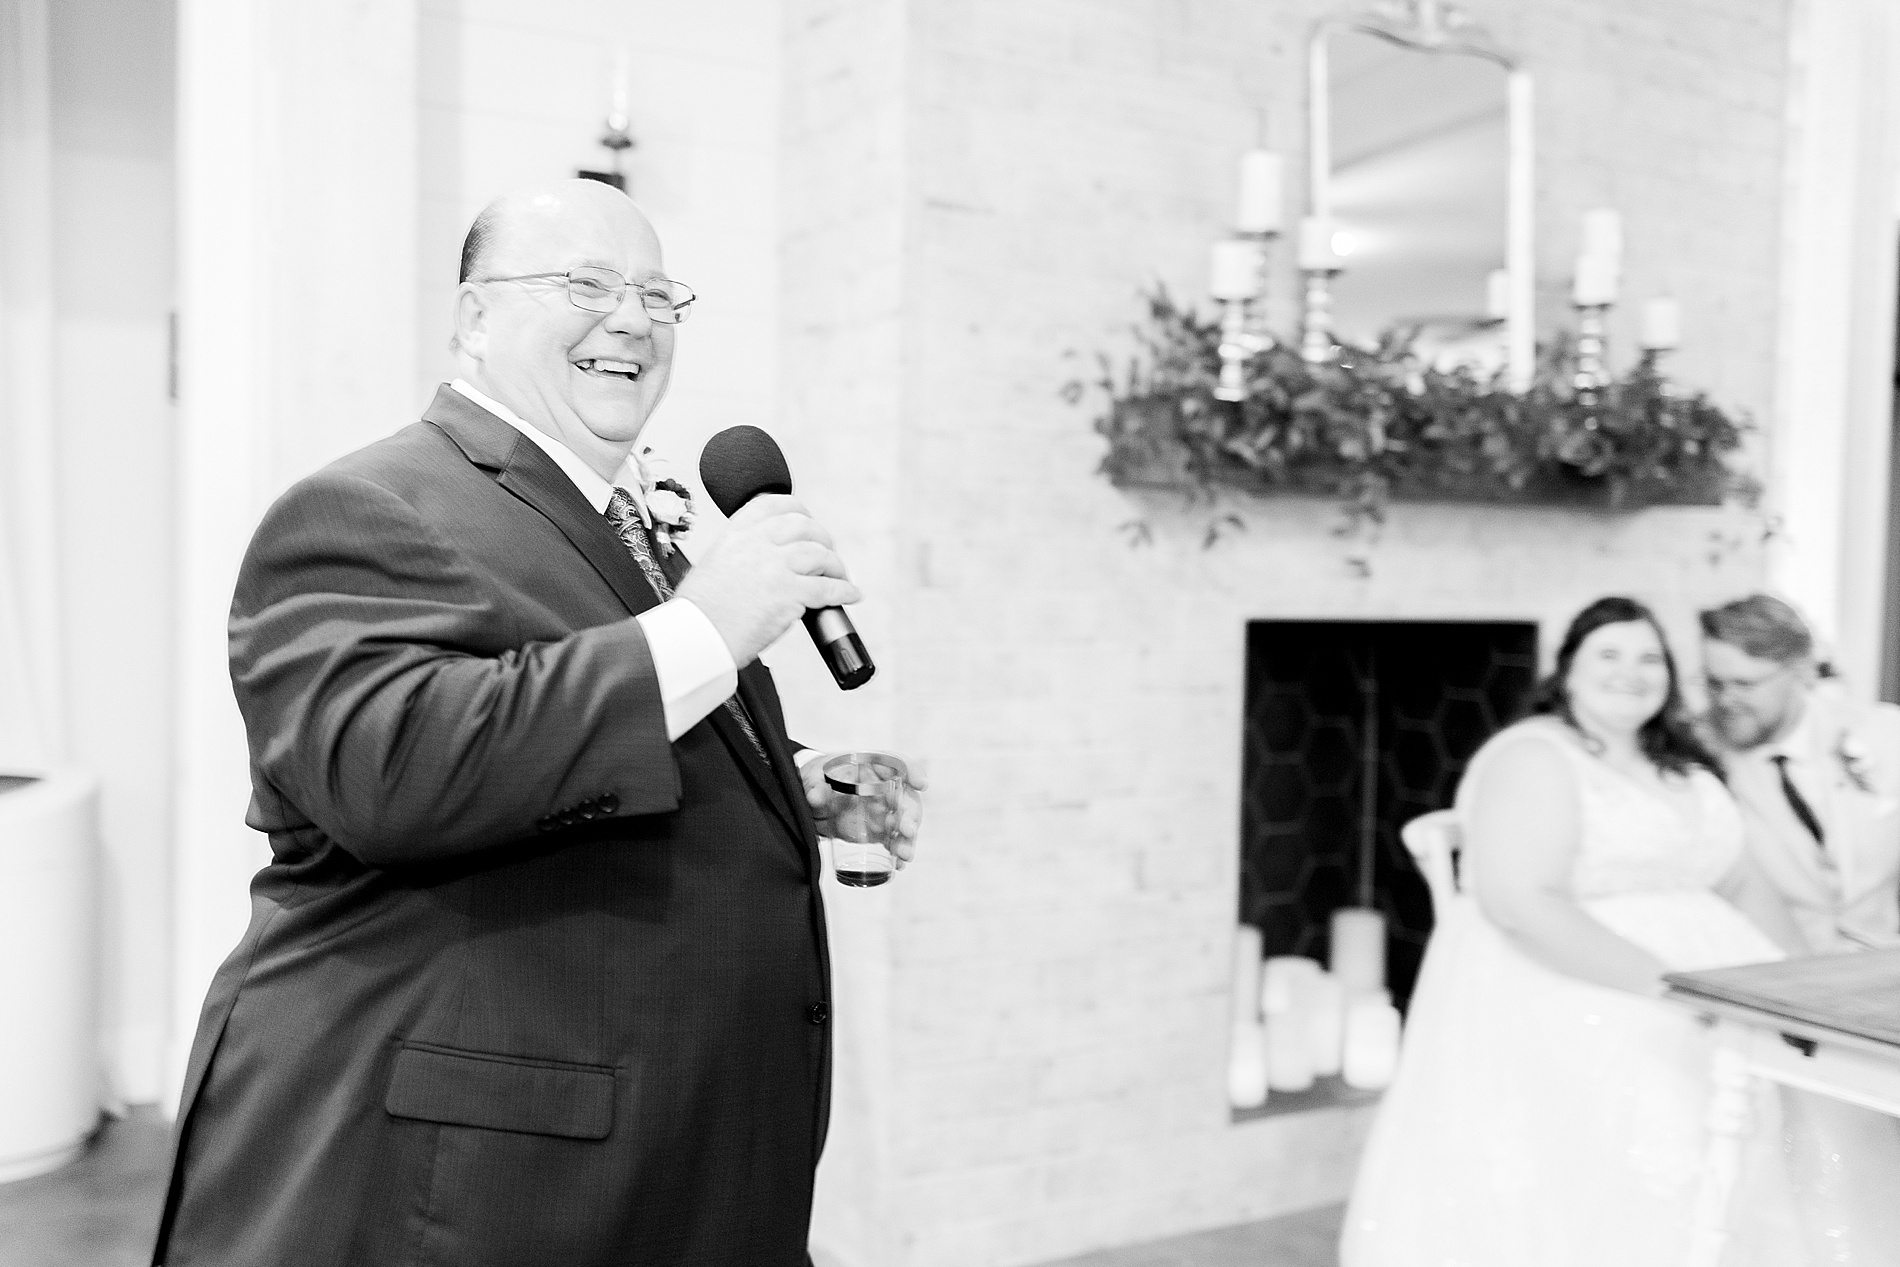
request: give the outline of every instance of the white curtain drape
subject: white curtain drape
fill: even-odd
[[[49,29],[47,0],[0,0],[0,769],[46,766],[65,757],[55,512],[54,364]]]

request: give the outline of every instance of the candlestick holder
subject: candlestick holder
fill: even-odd
[[[603,120],[604,130],[598,143],[609,152],[609,164],[606,170],[580,170],[576,173],[579,178],[595,180],[626,192],[626,177],[622,167],[624,153],[637,144],[630,131],[630,119],[622,110],[612,109]]]
[[[1326,363],[1335,359],[1338,349],[1332,333],[1331,300],[1331,280],[1342,270],[1332,267],[1302,269],[1304,280],[1304,312],[1300,352],[1302,360],[1310,364]]]
[[[1274,340],[1258,324],[1258,299],[1222,299],[1221,340],[1218,351],[1221,364],[1214,396],[1221,401],[1238,402],[1246,400],[1249,394],[1246,379],[1247,366],[1252,357],[1271,348]]]
[[[1658,393],[1667,400],[1675,400],[1678,394],[1672,380],[1668,377],[1664,364],[1665,358],[1677,349],[1672,346],[1647,346],[1642,349],[1641,356],[1642,365],[1656,379]]]
[[[1606,360],[1608,303],[1576,304],[1578,319],[1576,366],[1573,382],[1578,401],[1588,408],[1594,408],[1598,401],[1598,394],[1609,382]],[[1592,417],[1588,425],[1595,425]]]
[[[1217,400],[1236,403],[1246,400],[1249,394],[1246,377],[1248,364],[1253,357],[1273,347],[1275,342],[1265,328],[1263,311],[1265,295],[1264,277],[1257,274],[1258,282],[1249,293],[1217,293],[1215,297],[1221,308],[1218,381],[1213,394]],[[1236,232],[1233,241],[1258,244],[1257,266],[1263,272],[1276,232]]]

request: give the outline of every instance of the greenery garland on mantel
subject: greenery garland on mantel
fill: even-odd
[[[1133,330],[1141,347],[1119,378],[1105,356],[1097,382],[1108,402],[1093,424],[1110,445],[1098,470],[1120,489],[1172,489],[1212,504],[1221,489],[1260,496],[1299,494],[1337,498],[1345,511],[1343,535],[1375,535],[1391,500],[1503,503],[1627,511],[1658,505],[1755,505],[1760,484],[1731,463],[1751,428],[1698,393],[1687,393],[1664,380],[1650,356],[1585,400],[1574,390],[1574,340],[1566,332],[1544,347],[1529,390],[1512,393],[1498,378],[1427,368],[1408,352],[1402,331],[1375,348],[1345,347],[1336,363],[1308,364],[1284,340],[1250,359],[1246,401],[1224,403],[1213,396],[1220,368],[1218,320],[1199,317],[1159,288],[1145,296],[1150,319]],[[1244,526],[1231,512],[1209,525],[1204,544],[1213,545],[1223,525]],[[1082,399],[1089,385],[1077,380],[1064,389],[1071,403]]]

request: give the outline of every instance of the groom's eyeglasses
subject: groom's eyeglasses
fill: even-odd
[[[1792,670],[1796,666],[1791,663],[1753,679],[1725,678],[1714,675],[1704,675],[1705,687],[1711,698],[1750,693]]]

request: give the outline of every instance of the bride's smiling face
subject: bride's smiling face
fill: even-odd
[[[1639,620],[1605,625],[1590,633],[1579,646],[1566,679],[1566,690],[1574,715],[1589,728],[1619,733],[1633,733],[1663,709],[1670,687],[1670,671],[1660,637],[1648,622]]]

